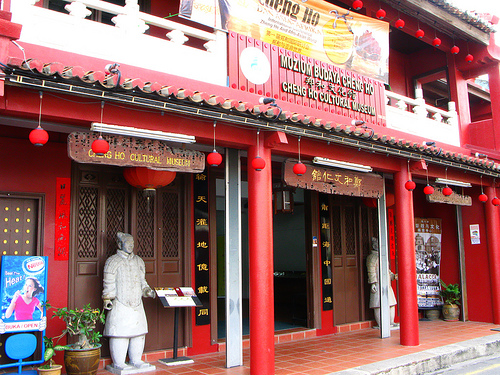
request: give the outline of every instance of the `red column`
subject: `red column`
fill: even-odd
[[[493,124],[490,132],[488,136],[493,136],[494,140],[494,144],[496,149],[500,148],[500,133],[499,129],[498,124],[500,124],[500,103],[496,100],[491,100],[491,107]],[[500,94],[500,67],[498,63],[495,63],[488,71],[488,76],[489,82],[490,94],[492,98],[498,98]]]
[[[486,225],[489,261],[490,276],[491,282],[491,289],[493,312],[493,324],[500,324],[500,274],[498,271],[500,268],[500,238],[497,234],[500,228],[499,212],[499,208],[492,205],[490,200],[496,196],[496,190],[492,187],[485,187],[485,193],[489,196],[489,201],[485,203],[486,213]]]
[[[410,175],[407,170],[407,161],[402,161],[401,167],[401,171],[394,174],[395,201],[396,200],[395,214],[397,246],[399,291],[399,299],[398,303],[400,315],[400,344],[408,346],[415,346],[419,345],[419,336],[416,275],[416,267],[414,239],[414,224],[413,201],[412,192],[407,191],[404,186],[406,182],[410,179]]]
[[[267,165],[262,171],[256,171],[251,167],[251,162],[257,155],[257,147],[253,146],[248,151],[248,198],[249,244],[250,318],[250,370],[252,375],[274,374],[274,304],[273,251],[273,226],[272,193],[271,150],[262,146],[262,141],[258,155],[263,158]]]

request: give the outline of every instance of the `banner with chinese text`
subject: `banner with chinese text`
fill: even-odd
[[[184,17],[211,27],[232,31],[296,53],[341,67],[387,83],[388,79],[389,33],[389,23],[365,16],[320,0],[180,0],[180,16]]]
[[[439,295],[440,285],[441,238],[442,236],[441,219],[415,218],[415,248],[416,256],[417,292],[418,308],[430,308],[442,305],[442,301]]]

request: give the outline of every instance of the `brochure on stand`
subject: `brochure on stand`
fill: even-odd
[[[191,287],[167,287],[163,288],[159,287],[155,287],[155,291],[158,296],[164,307],[189,307],[202,306],[201,302]]]

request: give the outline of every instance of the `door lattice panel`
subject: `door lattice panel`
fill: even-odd
[[[355,207],[346,206],[345,209],[345,235],[346,255],[356,255],[356,232],[355,211]]]
[[[97,223],[98,217],[97,213],[98,205],[98,188],[94,187],[86,187],[82,186],[79,193],[77,231],[78,231],[77,240],[77,254],[78,258],[97,258]]]
[[[125,213],[126,191],[123,189],[118,189],[108,188],[106,199],[106,242],[105,246],[106,258],[115,253],[117,248],[116,239],[116,233],[120,231],[125,232],[125,219],[126,211]]]
[[[333,255],[342,255],[342,235],[341,214],[341,210],[340,206],[332,205],[332,215],[333,233],[332,237],[333,249]]]
[[[154,196],[144,197],[142,193],[137,193],[137,238],[135,242],[136,254],[143,258],[154,258],[155,228],[154,217],[156,200]]]
[[[162,197],[163,199],[163,213],[162,218],[163,222],[162,226],[163,230],[162,235],[162,241],[163,245],[162,250],[162,258],[177,258],[179,255],[179,228],[178,215],[179,205],[177,193],[168,192],[164,192]]]

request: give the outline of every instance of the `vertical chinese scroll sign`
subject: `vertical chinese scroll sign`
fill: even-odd
[[[324,194],[319,194],[320,215],[320,232],[321,254],[321,258],[322,268],[321,266],[322,283],[323,311],[332,310],[333,308],[333,299],[332,276],[332,267],[331,263],[332,259],[331,242],[331,224],[328,195]]]

